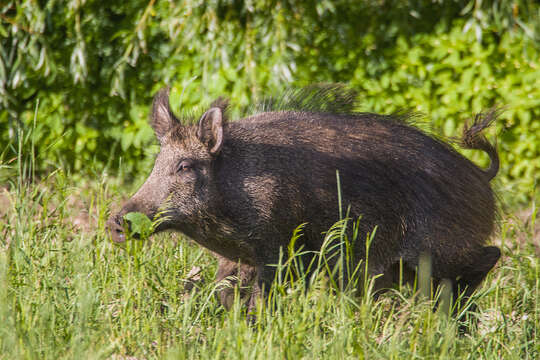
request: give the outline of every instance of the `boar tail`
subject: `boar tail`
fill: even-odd
[[[490,159],[490,165],[484,172],[488,180],[489,181],[495,177],[499,169],[499,158],[496,146],[489,142],[486,137],[482,133],[482,131],[492,125],[501,111],[497,108],[493,108],[484,113],[480,113],[476,115],[472,124],[466,123],[464,127],[460,146],[466,149],[481,150],[485,151],[488,155]]]

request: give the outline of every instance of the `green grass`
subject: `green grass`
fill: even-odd
[[[217,265],[209,253],[178,234],[160,234],[134,248],[123,249],[112,244],[106,235],[104,224],[111,206],[118,207],[120,190],[115,180],[104,178],[77,187],[60,171],[37,182],[28,182],[30,172],[19,169],[23,175],[2,191],[0,217],[0,358],[61,359],[242,358],[246,359],[321,358],[362,358],[401,359],[405,358],[534,359],[540,357],[540,268],[538,258],[538,226],[534,224],[535,211],[528,215],[506,215],[501,220],[501,230],[494,242],[502,247],[503,257],[476,294],[479,310],[474,316],[476,324],[469,333],[460,336],[457,321],[433,310],[431,301],[416,297],[409,286],[387,292],[375,301],[371,296],[358,297],[351,291],[335,292],[326,276],[318,276],[306,293],[303,284],[277,285],[273,296],[275,309],[260,308],[256,324],[250,326],[245,319],[245,310],[238,302],[229,313],[219,305],[214,295],[219,286],[212,282]],[[193,290],[187,291],[188,274],[195,265],[201,267],[204,281],[197,282]]]

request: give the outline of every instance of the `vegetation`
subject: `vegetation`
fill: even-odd
[[[221,0],[141,1],[106,3],[96,0],[7,0],[0,4],[0,284],[0,358],[98,358],[121,359],[164,358],[446,358],[531,359],[540,358],[540,245],[536,187],[540,172],[540,5],[534,0],[368,1]],[[502,165],[496,185],[503,209],[499,233],[493,240],[503,251],[502,260],[475,296],[480,309],[467,320],[470,332],[460,333],[458,321],[432,309],[433,299],[419,298],[411,287],[399,287],[374,300],[369,296],[358,296],[351,289],[336,291],[322,270],[306,293],[302,282],[278,282],[273,293],[273,310],[260,307],[256,325],[248,325],[239,302],[229,313],[219,306],[213,293],[220,287],[212,282],[216,264],[208,253],[177,234],[161,234],[148,241],[130,241],[125,248],[112,245],[103,226],[111,208],[118,208],[123,196],[141,184],[151,165],[157,146],[146,120],[152,96],[163,85],[173,86],[173,109],[179,113],[203,106],[221,94],[232,98],[233,113],[270,93],[315,82],[344,82],[360,92],[366,111],[389,113],[406,107],[427,114],[421,126],[446,136],[455,136],[472,114],[496,105],[506,108],[491,136],[497,135]],[[476,153],[466,155],[484,166],[488,159]],[[360,281],[369,294],[369,280]]]

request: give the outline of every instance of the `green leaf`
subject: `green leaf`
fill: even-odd
[[[152,221],[144,214],[139,212],[131,212],[124,215],[124,219],[130,222],[131,226],[131,233],[140,235],[141,239],[145,239],[152,233],[153,229]]]

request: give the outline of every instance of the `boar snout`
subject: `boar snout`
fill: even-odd
[[[129,201],[120,211],[110,216],[106,223],[106,227],[113,241],[117,243],[121,243],[126,241],[127,236],[126,232],[128,232],[131,238],[140,239],[140,234],[131,232],[133,230],[131,221],[123,217],[127,214],[136,212],[145,214],[150,219],[154,218],[156,211],[147,209],[149,208],[142,205],[138,202],[134,201]]]
[[[124,242],[126,238],[125,236],[123,222],[124,222],[123,217],[117,214],[110,217],[107,222],[106,227],[110,234],[113,241],[117,243],[119,243]]]
[[[117,243],[121,243],[126,241],[126,230],[131,233],[132,228],[130,220],[124,218],[125,215],[132,212],[142,212],[147,213],[146,208],[147,207],[141,206],[140,202],[139,202],[132,199],[126,203],[118,212],[112,213],[106,223],[106,227],[113,241]],[[137,234],[131,234],[131,237],[138,238]]]

